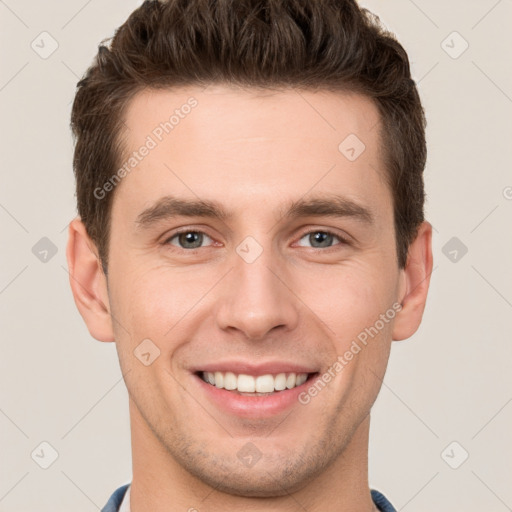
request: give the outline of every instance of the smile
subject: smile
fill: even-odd
[[[232,372],[223,372],[219,371],[211,372],[202,371],[199,374],[203,381],[212,385],[218,388],[246,395],[258,396],[267,395],[276,392],[294,388],[302,385],[308,378],[315,374],[303,373],[288,373],[268,374],[256,376],[245,374],[236,374]]]

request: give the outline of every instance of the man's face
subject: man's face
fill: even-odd
[[[149,135],[156,144],[115,189],[111,220],[108,278],[109,304],[120,362],[131,400],[132,427],[153,438],[187,471],[214,487],[243,495],[278,495],[304,485],[338,458],[369,413],[379,390],[389,354],[394,320],[389,320],[367,342],[340,372],[331,368],[365,329],[372,326],[404,296],[403,273],[397,267],[391,193],[386,185],[379,145],[379,115],[371,100],[358,95],[288,91],[264,95],[212,85],[204,91],[198,88],[139,93],[126,111],[125,157],[147,143]],[[208,384],[200,376],[203,371],[221,371],[223,381],[233,381],[224,372],[234,372],[236,383],[253,381],[237,374],[253,376],[309,373],[309,380],[298,387],[259,397],[244,395]],[[215,202],[229,217],[169,215],[169,197],[185,201]],[[319,200],[334,201],[335,196],[353,204],[343,215],[316,214],[320,209],[286,212],[293,202]],[[168,134],[156,128],[193,96],[198,101]],[[335,376],[308,401],[304,393],[330,368]],[[258,382],[282,386],[266,377]]]

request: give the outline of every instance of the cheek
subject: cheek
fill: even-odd
[[[327,324],[340,344],[337,348],[342,349],[343,345],[355,338],[364,329],[373,325],[392,305],[394,296],[393,291],[396,285],[393,280],[392,272],[383,273],[373,265],[360,263],[348,263],[334,267],[327,267],[327,271],[313,271],[306,276],[301,277],[299,287],[301,291],[299,295],[306,304],[310,306],[319,319]],[[386,328],[381,330],[386,333]]]
[[[122,287],[118,289],[115,297],[119,316],[126,323],[126,328],[133,336],[132,343],[138,344],[143,338],[149,338],[155,341],[162,351],[169,351],[173,346],[173,340],[180,339],[180,335],[189,323],[190,319],[201,310],[201,300],[215,282],[217,276],[200,272],[181,272],[175,268],[163,267],[155,267],[143,272],[136,272],[128,273],[122,280]]]
[[[190,337],[190,333],[186,332],[188,316],[193,314],[193,306],[200,298],[200,291],[196,285],[196,292],[184,293],[189,283],[186,283],[170,270],[159,269],[142,272],[125,272],[124,277],[117,282],[118,286],[112,288],[112,312],[118,321],[116,331],[116,345],[122,370],[125,377],[127,388],[138,404],[153,404],[154,409],[162,409],[164,402],[172,399],[179,402],[180,398],[179,394],[168,393],[168,389],[176,385],[174,369],[171,358]],[[150,410],[150,406],[143,406],[146,412]]]
[[[332,371],[336,376],[329,387],[332,400],[338,403],[340,416],[348,403],[352,403],[351,410],[360,412],[369,410],[379,391],[389,356],[392,328],[395,311],[392,307],[394,300],[393,290],[396,285],[393,281],[393,272],[388,272],[387,276],[371,266],[361,265],[348,266],[315,277],[313,273],[310,277],[314,279],[315,287],[309,287],[309,295],[303,294],[304,302],[310,305],[316,316],[330,328],[325,331],[330,343],[330,363]]]

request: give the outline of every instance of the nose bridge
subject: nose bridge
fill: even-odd
[[[219,325],[222,329],[234,328],[243,332],[247,338],[256,339],[261,339],[274,328],[281,326],[285,329],[294,329],[298,319],[297,304],[293,294],[285,284],[286,280],[282,275],[283,266],[278,254],[274,253],[269,244],[262,245],[254,237],[246,237],[235,249],[232,259],[233,270],[229,274],[228,280],[223,288],[217,320]]]

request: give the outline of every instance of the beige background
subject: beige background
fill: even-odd
[[[365,0],[363,4],[375,11],[406,47],[427,113],[429,154],[425,178],[428,195],[426,213],[434,228],[434,270],[423,325],[411,339],[393,345],[389,368],[373,413],[370,449],[370,485],[384,492],[399,511],[504,511],[512,509],[512,379],[511,375],[512,257],[512,71],[510,63],[512,7],[511,0]],[[101,39],[110,36],[138,2],[113,0],[66,1],[0,0],[0,48],[1,164],[0,215],[2,242],[0,273],[1,352],[0,363],[0,511],[58,511],[92,512],[101,509],[114,489],[132,478],[126,389],[122,381],[114,345],[97,342],[90,337],[72,301],[65,261],[66,226],[75,213],[69,114],[76,83],[89,64]],[[47,236],[58,252],[43,262],[35,254],[48,248]],[[49,443],[59,456],[46,470],[39,465],[51,462],[51,448],[41,442]],[[53,44],[59,47],[45,59]],[[469,251],[462,256],[462,243]]]

